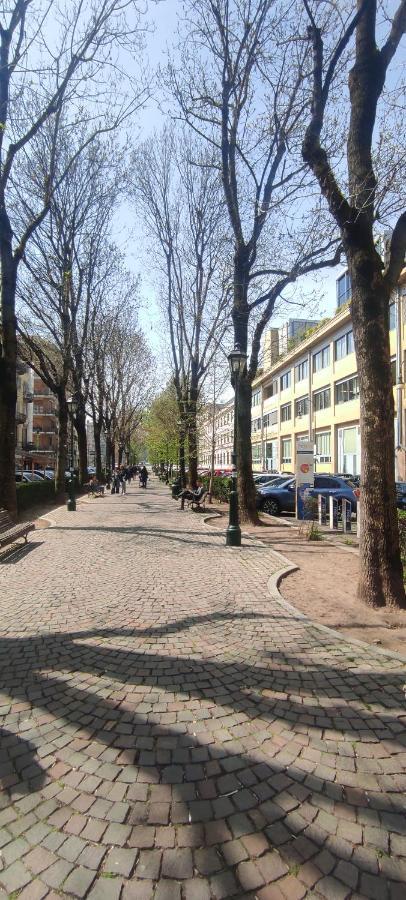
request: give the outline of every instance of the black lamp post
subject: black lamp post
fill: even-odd
[[[67,401],[70,413],[71,430],[70,437],[70,469],[69,492],[69,498],[67,504],[67,511],[76,511],[75,486],[74,461],[74,417],[77,407],[77,403],[74,397],[70,397]]]
[[[239,344],[235,344],[234,350],[228,356],[231,380],[234,390],[234,420],[233,443],[233,450],[231,455],[232,469],[229,502],[229,524],[226,533],[226,545],[234,547],[241,546],[241,531],[239,521],[237,483],[237,429],[238,407],[239,381],[246,365],[247,355],[241,349]]]

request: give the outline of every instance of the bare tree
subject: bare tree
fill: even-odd
[[[120,68],[119,54],[134,43],[139,33],[139,10],[136,0],[68,0],[63,8],[54,0],[7,0],[0,13],[0,222],[1,304],[2,327],[0,361],[0,492],[3,502],[13,515],[17,511],[14,473],[17,346],[15,304],[18,269],[29,242],[49,212],[53,192],[69,170],[56,174],[55,156],[44,181],[40,185],[34,202],[25,202],[26,217],[15,216],[15,195],[22,190],[20,171],[25,156],[46,125],[58,121],[63,109],[68,108],[71,126],[87,122],[86,145],[99,130],[113,128],[140,104],[140,91],[129,93],[123,89],[125,74]],[[51,18],[56,18],[58,27],[50,29]]]
[[[87,455],[86,410],[88,398],[90,343],[93,324],[109,290],[114,289],[118,252],[109,242],[109,231],[120,188],[119,156],[113,142],[97,138],[76,158],[70,169],[69,179],[63,180],[51,199],[49,214],[33,235],[24,257],[24,264],[17,289],[20,299],[18,331],[34,356],[42,359],[42,369],[47,385],[57,394],[59,409],[59,442],[56,488],[60,494],[64,489],[66,464],[67,404],[66,392],[68,385],[76,400],[75,426],[78,438],[79,462],[79,478],[81,485],[87,481]],[[48,356],[43,353],[43,336],[56,348],[63,362],[56,390],[54,369]],[[57,165],[64,169],[72,151],[71,145],[66,146],[66,136],[63,130],[58,146]],[[40,140],[34,162],[35,172],[46,168],[46,140]]]
[[[126,285],[116,299],[116,308],[100,324],[99,332],[104,333],[103,352],[98,361],[103,367],[101,379],[97,368],[96,388],[99,401],[103,407],[103,418],[106,429],[107,441],[107,467],[113,467],[116,461],[115,452],[117,446],[119,465],[124,457],[128,458],[132,438],[141,422],[155,388],[154,366],[151,352],[139,327],[134,299],[137,293],[137,284],[132,282],[127,273]]]
[[[252,475],[251,433],[251,385],[257,371],[261,339],[278,299],[286,288],[301,276],[337,262],[340,254],[339,243],[331,225],[326,229],[320,205],[311,203],[311,180],[300,154],[300,135],[307,109],[304,85],[308,55],[307,45],[295,40],[297,24],[293,16],[287,15],[286,4],[268,0],[186,0],[187,18],[180,65],[169,65],[169,84],[178,102],[181,115],[197,133],[211,145],[221,174],[224,196],[233,235],[233,288],[230,299],[235,342],[246,353],[248,349],[249,331],[252,322],[251,351],[246,370],[239,380],[237,439],[239,494],[242,517],[257,520],[256,496]]]
[[[310,0],[304,0],[308,21],[308,37],[313,53],[311,118],[303,142],[303,156],[316,177],[334,220],[339,227],[352,285],[351,309],[360,388],[361,466],[361,522],[359,597],[372,606],[406,606],[395,500],[394,445],[394,413],[389,340],[389,302],[405,262],[406,234],[406,214],[403,210],[394,225],[387,261],[377,251],[375,228],[376,221],[383,218],[382,198],[391,193],[393,172],[402,164],[399,142],[388,167],[382,171],[382,159],[376,166],[374,133],[378,120],[378,103],[385,104],[385,86],[389,69],[406,29],[406,1],[401,0],[393,16],[385,15],[377,26],[377,0],[357,0],[357,11],[344,20],[337,11],[319,19],[318,5]],[[347,51],[351,50],[347,67],[349,92],[349,121],[346,131],[347,155],[346,172],[337,171],[328,147],[328,109],[337,107],[336,79],[345,63]],[[383,4],[382,12],[387,13],[389,4]],[[403,197],[405,171],[403,159]],[[348,184],[347,191],[339,182]]]
[[[136,152],[134,194],[143,212],[148,230],[158,249],[165,314],[169,325],[169,334],[174,380],[180,415],[180,456],[181,478],[184,483],[184,437],[188,437],[189,482],[193,488],[197,484],[197,413],[200,390],[218,342],[227,327],[227,298],[224,260],[227,237],[224,227],[224,213],[218,174],[211,164],[211,156],[182,135],[177,142],[171,129],[165,129],[160,138],[155,137]]]

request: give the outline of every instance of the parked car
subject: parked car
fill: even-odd
[[[406,482],[396,482],[396,502],[397,508],[402,510],[406,509]]]
[[[38,475],[42,478],[48,480],[54,480],[55,476],[55,473],[51,470],[34,470],[34,474]]]
[[[254,474],[254,482],[256,486],[264,485],[273,482],[277,477],[283,477],[288,478],[293,476],[293,472],[283,472],[285,473],[277,472],[268,472],[266,473]]]
[[[283,512],[295,512],[296,488],[295,478],[286,479],[282,476],[258,490],[257,507],[270,515],[279,515]],[[334,496],[337,500],[346,499],[350,501],[352,513],[356,511],[359,490],[348,480],[337,476],[316,474],[314,480],[314,486],[309,493],[316,498],[320,495],[325,497]]]
[[[28,471],[21,471],[15,473],[16,484],[23,482],[28,483],[37,482],[41,482],[45,480],[43,475],[40,475],[34,472]]]

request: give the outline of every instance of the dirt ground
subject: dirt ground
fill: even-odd
[[[361,604],[356,597],[358,569],[358,554],[355,549],[346,547],[340,542],[331,542],[326,538],[319,542],[308,542],[298,528],[284,523],[280,520],[263,516],[263,526],[243,525],[243,530],[254,534],[261,540],[268,543],[300,569],[282,580],[279,588],[282,595],[286,600],[317,623],[333,628],[349,638],[355,638],[401,654],[406,658],[406,611],[375,610]],[[227,507],[217,503],[213,509],[227,515]],[[224,519],[214,519],[211,524],[224,528]]]

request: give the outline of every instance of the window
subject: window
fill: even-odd
[[[289,403],[284,405],[280,407],[281,422],[285,422],[290,420],[291,418],[291,403]]]
[[[335,400],[336,404],[340,404],[359,398],[359,385],[357,376],[353,376],[353,377],[335,385]]]
[[[261,401],[261,392],[262,391],[258,390],[252,394],[252,406],[260,405]]]
[[[290,464],[292,460],[292,442],[291,438],[282,439],[281,448],[282,464]]]
[[[277,410],[274,410],[264,416],[263,419],[263,425],[264,427],[268,427],[276,424],[278,420],[278,415]]]
[[[396,328],[396,307],[395,303],[391,303],[389,307],[389,329],[391,330],[395,330]]]
[[[350,278],[348,272],[346,272],[338,278],[336,283],[337,289],[337,306],[340,307],[350,300],[351,296],[351,285]]]
[[[391,360],[391,367],[392,381],[393,385],[395,385],[397,380],[397,375],[396,368],[397,370],[396,361],[396,357],[392,357]]]
[[[322,476],[316,477],[315,478],[315,482],[314,486],[317,488],[332,489],[337,489],[341,487],[340,483],[337,479],[333,477]]]
[[[264,394],[264,399],[267,399],[271,397],[276,395],[278,392],[278,380],[274,379],[271,383],[265,387],[263,392]]]
[[[339,360],[350,354],[354,352],[354,347],[353,334],[352,330],[341,337],[334,341],[334,348],[335,352],[334,354],[335,360]]]
[[[280,377],[280,389],[281,391],[285,390],[290,387],[291,383],[291,370],[289,370],[289,371]]]
[[[252,420],[252,422],[251,427],[252,431],[257,431],[261,430],[261,418],[256,418]]]
[[[319,371],[325,368],[329,365],[330,361],[330,346],[325,347],[313,355],[313,372]]]
[[[307,396],[296,400],[295,405],[295,414],[296,418],[300,418],[309,414],[309,397]]]
[[[313,396],[314,410],[319,411],[331,407],[331,392],[329,387],[314,393]]]
[[[303,380],[308,377],[308,361],[307,359],[299,363],[295,368],[295,379],[297,383]]]
[[[316,454],[320,462],[325,463],[331,462],[331,432],[322,432],[320,433],[316,433],[315,440],[316,450]]]
[[[254,444],[252,447],[252,458],[253,462],[260,462],[261,460],[261,444]]]

